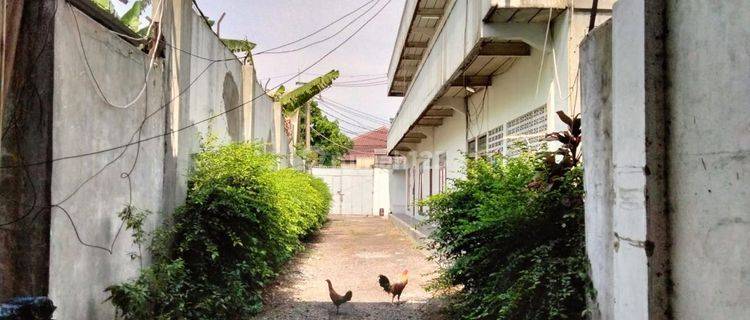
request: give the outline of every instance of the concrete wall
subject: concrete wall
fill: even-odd
[[[614,200],[612,173],[612,102],[611,98],[612,66],[611,56],[612,50],[611,21],[595,29],[586,39],[581,47],[581,79],[582,111],[582,129],[585,134],[586,139],[582,146],[583,159],[585,166],[584,176],[585,192],[586,249],[591,265],[590,273],[596,294],[590,305],[593,319],[613,319],[613,254],[612,211]]]
[[[743,24],[726,23],[750,16],[750,4],[717,5],[701,1],[668,1],[661,3],[633,0],[621,0],[615,5],[611,52],[606,53],[606,30],[600,30],[589,38],[584,55],[584,121],[587,204],[587,242],[594,284],[601,294],[597,297],[601,319],[742,319],[750,312],[747,302],[750,291],[748,256],[750,221],[747,172],[750,167],[748,130],[750,126],[748,100],[750,28]],[[605,68],[611,58],[612,86],[610,93],[606,87],[606,72],[595,72]],[[612,99],[611,128],[607,128],[608,97]],[[612,164],[605,163],[611,146]],[[612,268],[607,268],[611,254]],[[611,222],[605,216],[611,212]]]
[[[574,113],[580,113],[577,68],[578,64],[577,53],[579,43],[585,34],[589,16],[588,12],[575,12],[568,10],[551,24],[550,35],[546,49],[533,47],[530,56],[518,58],[511,62],[506,72],[493,77],[492,85],[471,95],[468,99],[468,117],[464,114],[457,112],[451,117],[444,119],[443,125],[436,127],[425,127],[418,129],[428,137],[415,145],[413,151],[406,153],[408,167],[417,170],[427,159],[433,169],[432,182],[434,195],[438,192],[439,178],[439,155],[446,153],[448,185],[452,179],[460,178],[463,174],[468,139],[475,138],[536,108],[547,105],[547,132],[563,129],[563,125],[554,114],[558,110]],[[424,167],[422,175],[422,193],[425,197],[430,195],[429,188],[429,167]],[[597,25],[609,18],[609,13],[600,13],[597,17]],[[418,183],[418,179],[411,179],[410,184]],[[511,144],[507,142],[506,153]]]
[[[192,164],[191,159],[200,149],[201,137],[213,134],[222,143],[254,139],[254,132],[267,132],[275,130],[269,98],[260,89],[252,65],[242,65],[193,10],[189,0],[167,1],[162,19],[163,35],[168,43],[182,50],[165,49],[165,58],[158,58],[148,78],[144,78],[151,58],[63,0],[56,0],[58,8],[54,21],[54,78],[48,81],[54,88],[50,146],[53,158],[62,158],[123,145],[141,139],[151,139],[128,147],[78,158],[56,161],[51,165],[50,188],[52,211],[49,262],[49,295],[58,307],[55,317],[59,319],[105,319],[114,317],[114,310],[110,303],[103,303],[107,296],[103,288],[136,277],[141,267],[149,263],[148,252],[141,252],[143,259],[131,259],[130,253],[140,253],[117,215],[127,205],[153,212],[143,229],[153,231],[165,215],[184,202],[187,191],[187,176]],[[127,108],[112,107],[105,99],[116,105],[124,104],[136,98],[143,86],[143,95]],[[267,134],[258,133],[256,137],[264,142],[274,142]],[[281,152],[287,154],[286,139],[285,135],[281,139]]]
[[[312,174],[324,180],[328,186],[334,198],[330,214],[349,214],[378,215],[380,208],[384,209],[385,214],[392,212],[403,212],[405,192],[403,186],[404,170],[398,170],[379,168],[312,168]]]
[[[668,61],[668,76],[671,84],[667,93],[671,125],[668,142],[668,174],[669,202],[671,206],[672,276],[674,293],[671,300],[675,319],[746,319],[750,311],[750,214],[750,134],[750,24],[735,22],[746,21],[750,16],[750,1],[711,2],[696,0],[669,0],[667,4],[668,37],[666,42]]]
[[[138,275],[141,261],[129,257],[128,252],[138,252],[138,247],[133,245],[129,230],[121,230],[122,223],[117,215],[128,203],[140,209],[154,211],[145,226],[145,230],[152,231],[160,219],[163,197],[162,188],[164,173],[164,140],[159,138],[123,149],[80,158],[54,162],[52,168],[52,204],[60,206],[52,208],[50,261],[49,272],[49,296],[58,307],[54,318],[63,319],[98,319],[113,318],[113,307],[108,303],[101,303],[108,297],[103,288]],[[143,85],[149,57],[76,9],[70,7],[62,0],[58,0],[58,9],[55,21],[54,68],[53,157],[58,158],[85,153],[125,144],[134,139],[157,136],[164,132],[165,112],[161,107],[168,100],[163,90],[164,63],[158,60],[147,82],[143,97],[127,109],[112,107],[97,93],[95,79],[106,98],[115,104],[124,104],[135,98]],[[91,68],[89,72],[78,38],[79,30],[83,47]],[[79,244],[78,237],[87,244],[102,247],[95,248]],[[146,114],[154,115],[144,122]],[[143,121],[143,130],[137,130]]]

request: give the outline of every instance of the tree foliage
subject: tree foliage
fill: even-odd
[[[320,109],[316,101],[311,101],[311,140],[312,154],[300,155],[315,163],[325,166],[336,166],[340,164],[341,157],[349,152],[353,145],[352,139],[345,135],[341,130],[337,121],[332,121],[327,118]],[[304,130],[300,130],[300,135],[298,140],[303,142],[305,141]],[[301,113],[300,122],[305,123],[305,113]],[[305,148],[301,145],[296,148],[301,151]]]

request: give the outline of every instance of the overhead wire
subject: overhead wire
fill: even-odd
[[[269,90],[264,91],[263,93],[251,99],[218,114],[179,128],[175,130],[170,130],[164,133],[146,138],[141,137],[141,131],[146,120],[167,106],[173,101],[186,92],[205,71],[217,61],[209,61],[211,62],[202,73],[175,97],[155,111],[145,117],[129,142],[123,145],[103,149],[91,152],[30,163],[21,162],[21,165],[5,166],[0,167],[0,169],[16,168],[20,167],[27,168],[31,166],[46,164],[69,159],[74,159],[117,150],[124,149],[121,153],[92,176],[88,178],[59,203],[47,206],[38,206],[34,204],[30,206],[31,209],[39,207],[41,211],[46,208],[58,208],[65,214],[72,226],[78,242],[85,246],[102,250],[112,254],[115,243],[123,226],[122,222],[118,230],[109,247],[100,246],[88,243],[82,239],[71,215],[61,204],[73,197],[83,186],[91,181],[108,167],[122,157],[129,146],[136,145],[159,138],[180,132],[238,109],[251,102],[267,94]],[[361,26],[339,44],[303,70],[300,74],[309,70],[349,41],[355,36],[376,17],[390,4],[392,0],[388,0],[385,5],[378,10],[376,14],[371,17]],[[134,169],[137,162],[137,156],[130,170],[121,174],[121,178],[128,178]],[[24,218],[0,224],[1,227],[16,223]],[[132,185],[129,180],[130,192],[130,196],[132,200]],[[136,141],[131,141],[136,134],[140,138]],[[291,81],[295,78],[293,77],[281,84]]]
[[[266,49],[255,54],[261,54],[265,52],[272,51],[300,42],[309,38],[315,35],[337,23],[347,17],[355,13],[376,0],[371,0],[364,3],[364,4],[349,12],[343,16],[335,20],[320,28],[305,36],[300,38],[272,48]]]
[[[363,13],[357,16],[351,21],[345,25],[340,29],[331,35],[320,40],[312,42],[301,47],[287,50],[282,50],[278,51],[274,50],[266,50],[255,53],[256,56],[264,54],[282,54],[300,51],[320,43],[324,42],[333,38],[341,33],[370,12],[376,7],[381,0],[372,0],[376,2],[364,11]],[[363,7],[372,2],[372,1],[366,3]],[[355,12],[359,10],[358,8]]]
[[[143,84],[141,88],[134,98],[131,101],[124,104],[115,104],[105,95],[102,88],[93,71],[84,45],[78,20],[77,14],[70,3],[67,4],[75,23],[77,33],[77,37],[84,62],[87,68],[90,78],[94,85],[97,93],[103,100],[106,104],[112,107],[122,109],[126,109],[138,102],[143,95],[149,82],[148,80],[156,60],[157,50],[152,50],[148,68],[145,74]],[[159,18],[153,20],[151,24],[153,25],[153,21],[160,21],[164,11],[164,1],[160,1],[158,10],[159,14]],[[156,32],[156,40],[160,39],[162,30],[161,24],[158,24]]]
[[[80,158],[121,149],[135,144],[141,142],[145,142],[149,141],[183,131],[216,118],[240,108],[253,101],[261,97],[276,88],[280,87],[280,84],[275,87],[265,91],[260,95],[252,98],[222,112],[209,117],[179,128],[165,133],[149,137],[133,142],[94,151],[68,156],[64,156],[46,161],[40,161],[24,164],[21,166],[34,166],[46,164],[53,162]],[[302,72],[309,70],[349,41],[371,21],[381,13],[393,0],[388,0],[384,6],[380,8],[378,12],[367,20],[366,23],[361,26],[356,30],[347,38],[331,50],[329,51],[303,70]],[[0,169],[14,168],[20,166],[2,166]],[[281,83],[288,83],[297,77],[292,77]]]
[[[356,108],[348,106],[342,103],[336,101],[332,99],[327,96],[320,95],[320,101],[327,104],[330,107],[335,107],[348,112],[371,120],[375,123],[379,123],[386,126],[390,126],[390,121],[381,117],[361,111]]]

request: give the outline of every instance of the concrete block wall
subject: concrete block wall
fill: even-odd
[[[78,8],[81,4],[62,0],[23,3],[24,15],[16,69],[30,78],[18,77],[2,118],[4,131],[0,162],[0,223],[9,222],[31,211],[30,218],[22,223],[0,228],[0,295],[3,299],[20,295],[49,295],[57,306],[55,319],[106,319],[114,317],[114,307],[105,302],[105,287],[131,279],[149,262],[148,252],[133,244],[130,231],[124,229],[118,214],[128,205],[152,212],[143,228],[148,232],[157,228],[165,215],[184,202],[192,156],[199,151],[201,137],[213,133],[223,143],[257,138],[269,143],[276,139],[259,134],[254,136],[253,127],[275,131],[272,110],[263,109],[271,100],[259,87],[252,65],[237,60],[193,9],[190,0],[165,1],[161,25],[167,45],[164,57],[158,57],[149,72],[150,56],[108,29],[106,19],[94,18]],[[39,163],[29,167],[28,173],[19,166],[19,158],[24,163]],[[288,153],[284,135],[281,139],[281,152]],[[142,255],[143,259],[131,258],[133,254]]]
[[[596,297],[591,301],[592,319],[613,319],[613,253],[612,210],[614,202],[612,151],[612,63],[611,59],[612,45],[612,24],[610,20],[589,34],[581,46],[581,72],[582,129],[585,134],[585,142],[582,146],[583,160],[585,164],[584,181],[586,188],[585,200],[586,246],[591,265],[590,272]]]
[[[750,45],[750,26],[734,22],[750,17],[750,4],[744,2],[664,1],[620,0],[614,7],[612,32],[602,28],[587,37],[581,53],[582,76],[586,204],[587,251],[591,262],[591,273],[597,293],[593,319],[744,319],[750,311],[747,300],[750,295],[750,268],[747,263],[750,241],[750,219],[747,172],[750,168],[749,149],[750,107],[747,86],[750,81],[750,62],[747,49]],[[611,60],[611,88],[607,87],[607,70]],[[611,35],[611,49],[606,43]]]

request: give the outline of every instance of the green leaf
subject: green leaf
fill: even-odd
[[[136,31],[139,30],[140,23],[140,19],[147,4],[142,0],[136,0],[133,4],[131,8],[124,14],[120,20],[127,26],[132,30]]]
[[[336,70],[332,70],[326,74],[312,80],[290,92],[282,96],[279,101],[286,112],[292,112],[303,105],[315,96],[332,85],[334,80],[339,77],[339,72]]]
[[[227,47],[232,53],[243,52],[250,53],[250,51],[257,45],[247,40],[229,39],[220,39]]]
[[[108,12],[114,14],[114,7],[110,0],[90,0],[99,7]]]

